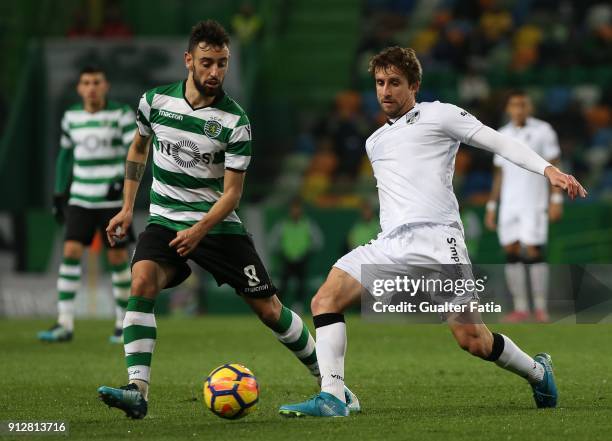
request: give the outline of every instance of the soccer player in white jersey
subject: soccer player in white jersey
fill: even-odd
[[[375,56],[370,63],[370,70],[374,77],[378,101],[389,121],[369,137],[366,143],[366,151],[373,167],[379,193],[381,232],[375,240],[350,252],[338,260],[312,300],[311,305],[316,332],[316,349],[322,381],[321,392],[305,402],[281,406],[280,413],[287,416],[345,416],[349,414],[343,393],[344,379],[344,361],[347,339],[343,313],[349,306],[359,302],[365,280],[360,276],[365,264],[386,265],[385,280],[406,274],[389,274],[391,264],[427,265],[454,264],[469,265],[457,202],[452,186],[455,155],[461,142],[494,152],[530,171],[547,177],[552,185],[565,189],[571,198],[587,195],[576,179],[561,172],[519,141],[493,130],[459,107],[439,102],[415,102],[422,76],[422,70],[414,50],[391,46]],[[492,362],[526,379],[532,385],[537,407],[555,407],[558,400],[550,358],[547,354],[539,354],[534,358],[526,354],[507,336],[491,332],[479,317],[459,313],[447,315],[447,322],[459,346],[473,355]]]
[[[149,142],[153,143],[153,182],[150,193],[150,216],[148,226],[139,237],[132,262],[133,281],[124,324],[124,341],[129,383],[121,388],[102,386],[98,389],[99,397],[108,405],[123,410],[129,418],[140,419],[147,414],[151,360],[156,338],[154,300],[162,289],[178,285],[191,273],[186,260],[191,260],[211,273],[219,285],[226,283],[231,285],[276,336],[318,380],[319,374],[314,341],[307,327],[296,313],[283,306],[251,239],[236,212],[242,193],[246,170],[251,158],[251,129],[247,115],[237,103],[224,93],[222,87],[230,56],[228,35],[222,26],[210,19],[194,26],[184,58],[188,76],[186,80],[149,90],[141,98],[137,115],[138,130],[127,155],[124,205],[119,214],[109,222],[107,230],[111,242],[122,236],[131,223],[135,196],[147,161]],[[358,402],[353,399],[353,407],[358,411]],[[347,399],[351,401],[351,393],[346,389]]]
[[[549,197],[549,183],[546,178],[522,169],[500,156],[495,154],[494,161],[495,169],[492,189],[485,216],[485,225],[492,230],[497,229],[499,240],[506,254],[505,274],[509,290],[513,299],[514,310],[502,320],[509,322],[520,322],[530,319],[530,310],[527,294],[527,269],[532,294],[535,320],[539,322],[548,322],[547,301],[549,270],[543,254],[548,236],[548,222],[558,221],[562,214],[563,195],[561,189],[553,187]],[[546,122],[531,116],[533,106],[530,99],[524,91],[516,90],[509,93],[505,111],[510,119],[509,123],[500,128],[499,132],[521,141],[553,165],[559,165],[560,150],[557,136],[551,125]],[[496,211],[499,199],[499,218],[496,226]]]
[[[83,101],[65,111],[61,124],[60,152],[57,159],[54,204],[54,215],[59,222],[66,221],[65,240],[57,285],[59,314],[57,322],[51,329],[37,333],[39,339],[48,342],[67,342],[72,340],[74,325],[74,301],[80,285],[81,273],[81,260],[84,248],[91,244],[96,231],[100,231],[103,235],[107,258],[110,265],[115,307],[115,329],[109,340],[114,343],[122,343],[122,325],[128,298],[131,278],[128,262],[127,240],[112,244],[106,238],[105,229],[110,219],[118,213],[122,205],[122,189],[127,148],[134,136],[136,125],[134,112],[129,106],[108,100],[109,83],[103,70],[94,66],[87,66],[81,70],[76,89]],[[129,238],[133,236],[130,229]]]

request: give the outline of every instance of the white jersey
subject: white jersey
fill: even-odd
[[[544,177],[521,168],[500,156],[495,154],[494,165],[501,167],[502,175],[502,183],[500,197],[500,217],[512,214],[545,209],[548,205],[549,187],[548,180]],[[532,117],[526,119],[526,124],[522,127],[518,127],[510,122],[498,130],[501,133],[521,141],[545,159],[549,161],[560,157],[560,150],[556,133],[549,123]]]
[[[456,153],[461,142],[469,144],[472,137],[483,125],[478,119],[459,107],[449,104],[436,101],[419,103],[407,113],[393,122],[389,122],[372,134],[366,142],[366,150],[372,165],[378,188],[380,205],[380,218],[382,234],[387,234],[402,225],[410,224],[431,223],[450,225],[461,224],[457,200],[454,193],[452,183]]]

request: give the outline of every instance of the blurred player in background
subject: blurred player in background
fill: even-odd
[[[111,245],[106,237],[105,228],[111,218],[118,213],[122,205],[122,191],[126,152],[136,128],[135,115],[129,106],[108,100],[107,96],[110,86],[104,71],[98,67],[88,66],[81,70],[76,90],[83,100],[65,111],[61,124],[60,150],[56,164],[54,215],[59,222],[66,222],[65,240],[57,285],[59,314],[57,324],[47,331],[38,333],[39,340],[50,342],[66,342],[72,340],[74,328],[74,301],[80,286],[81,274],[81,260],[84,248],[90,245],[97,231],[101,232],[107,251],[107,257],[112,273],[113,294],[115,299],[115,330],[109,341],[116,343],[122,343],[122,326],[131,280],[128,262],[127,240],[133,236],[130,230],[126,231],[126,240]]]
[[[316,333],[316,349],[321,375],[321,392],[305,402],[281,406],[280,415],[291,416],[341,417],[350,415],[344,393],[344,362],[347,340],[344,312],[349,306],[360,302],[363,289],[372,288],[362,276],[362,271],[369,270],[373,280],[384,280],[411,275],[403,272],[407,265],[450,266],[447,271],[455,273],[469,270],[470,262],[465,244],[457,201],[452,186],[455,158],[460,142],[493,152],[534,173],[545,176],[553,185],[567,190],[571,197],[586,197],[586,192],[573,176],[564,174],[522,143],[485,126],[476,118],[457,106],[439,102],[416,102],[416,96],[422,80],[422,68],[414,50],[391,46],[374,56],[370,62],[370,72],[374,76],[377,98],[388,121],[368,138],[365,147],[376,177],[380,204],[381,234],[374,240],[348,253],[337,261],[311,303]],[[459,346],[473,355],[491,362],[526,379],[531,386],[537,407],[557,407],[557,392],[550,355],[543,353],[532,357],[525,353],[507,336],[490,331],[477,313],[472,315],[459,312],[446,315],[448,325]],[[455,295],[448,302],[456,306],[467,305],[478,299],[469,295]]]
[[[276,224],[270,235],[269,241],[276,250],[281,260],[281,280],[279,291],[286,295],[288,286],[291,279],[295,280],[296,286],[292,308],[301,313],[305,299],[308,265],[314,252],[321,248],[323,240],[322,234],[315,222],[305,215],[301,199],[295,198],[291,203],[288,217]]]
[[[513,300],[514,310],[503,319],[507,322],[520,322],[530,319],[530,309],[527,295],[526,270],[528,271],[533,300],[535,320],[539,322],[548,322],[547,302],[549,269],[545,261],[544,250],[548,237],[548,222],[558,221],[562,214],[563,193],[561,189],[553,187],[549,194],[549,183],[545,177],[535,174],[515,165],[499,155],[495,155],[494,160],[495,169],[492,190],[486,209],[485,224],[491,230],[497,229],[499,240],[505,252],[507,261],[505,269],[507,283]],[[560,150],[556,133],[550,124],[531,116],[533,107],[530,98],[524,91],[517,90],[509,93],[506,110],[511,122],[500,128],[499,132],[521,141],[542,157],[554,165],[559,165]],[[496,210],[499,199],[499,219],[496,225]]]
[[[101,386],[98,390],[99,396],[107,405],[123,410],[129,418],[140,419],[147,414],[151,360],[156,341],[155,300],[162,289],[179,285],[191,272],[186,260],[191,260],[212,274],[219,285],[226,283],[233,287],[264,323],[318,380],[319,374],[314,341],[307,327],[298,315],[282,304],[250,237],[236,212],[242,195],[245,176],[251,157],[251,127],[245,111],[222,90],[230,56],[228,34],[218,22],[207,20],[193,27],[184,59],[188,74],[188,79],[147,91],[141,98],[137,115],[138,130],[128,151],[123,208],[109,223],[107,230],[111,243],[123,237],[132,220],[135,196],[147,162],[149,146],[153,141],[153,182],[150,194],[150,219],[145,231],[140,234],[132,262],[133,281],[124,324],[126,361],[128,368],[128,384],[119,388]]]
[[[380,231],[380,224],[378,218],[376,217],[371,205],[366,200],[361,204],[360,217],[353,225],[347,234],[346,243],[346,252],[365,244],[371,240],[375,239]]]

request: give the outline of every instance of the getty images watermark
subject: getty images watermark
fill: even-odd
[[[447,319],[450,314],[463,314],[476,321],[479,313],[502,313],[502,306],[494,301],[483,301],[486,291],[488,275],[475,277],[471,265],[441,265],[437,264],[421,265],[393,265],[363,265],[361,269],[362,283],[366,289],[362,298],[362,313],[366,315],[398,315],[422,315],[428,313],[438,313],[436,319]]]
[[[366,318],[377,320],[395,317],[418,323],[438,323],[440,319],[448,319],[451,314],[459,314],[466,322],[492,322],[505,321],[507,315],[515,310],[515,301],[507,283],[504,264],[452,265],[425,264],[419,265],[392,265],[362,265],[360,281],[365,288],[361,298],[361,312]],[[612,323],[612,264],[562,264],[556,265],[550,264],[546,269],[545,282],[533,283],[536,279],[527,266],[525,278],[528,311],[526,321],[537,322],[535,314],[536,304],[544,302],[550,316],[550,321],[568,324],[591,323]]]
[[[434,271],[428,276],[422,275],[418,278],[414,278],[407,275],[397,275],[393,278],[373,279],[371,294],[376,300],[372,303],[372,310],[376,313],[414,313],[418,312],[429,313],[433,312],[446,314],[451,313],[478,312],[482,313],[487,312],[502,313],[502,306],[492,301],[481,304],[479,300],[485,289],[487,277],[479,278],[443,278],[442,274]],[[394,297],[400,295],[401,299],[394,302]],[[430,299],[423,299],[423,295],[427,295]],[[409,296],[410,300],[400,300]]]

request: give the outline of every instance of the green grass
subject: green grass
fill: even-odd
[[[47,326],[48,322],[28,320],[0,320],[0,420],[64,420],[70,423],[70,439],[149,440],[184,439],[247,440],[370,440],[374,439],[453,440],[609,440],[612,436],[612,325],[495,326],[495,330],[507,333],[525,350],[531,354],[545,350],[553,355],[560,394],[560,408],[536,410],[525,381],[489,363],[474,358],[458,349],[444,325],[367,324],[356,317],[348,319],[349,344],[346,369],[347,383],[362,400],[363,414],[343,419],[283,419],[277,415],[278,405],[303,399],[317,391],[316,383],[286,349],[276,342],[270,332],[250,316],[158,319],[158,339],[153,361],[149,413],[145,420],[130,421],[115,409],[109,409],[97,400],[96,389],[99,385],[122,385],[126,379],[122,348],[107,343],[111,321],[77,321],[75,340],[70,344],[52,345],[35,342],[35,332]],[[211,369],[226,362],[240,362],[253,369],[261,388],[260,404],[255,413],[239,421],[226,421],[215,416],[203,407],[201,394],[202,380]]]

